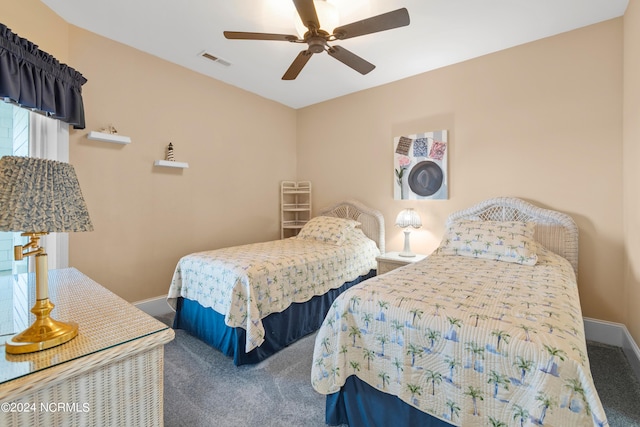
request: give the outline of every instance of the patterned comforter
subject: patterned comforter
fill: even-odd
[[[360,232],[361,238],[352,236],[350,241],[340,245],[295,238],[251,244],[191,254],[182,258],[176,267],[168,294],[168,301],[175,311],[178,297],[191,299],[224,315],[226,326],[245,328],[247,340],[244,351],[248,352],[264,343],[265,332],[261,319],[272,313],[283,311],[293,303],[301,303],[358,278],[376,267],[375,257],[380,253],[375,243]]]
[[[339,296],[328,313],[316,339],[311,380],[314,388],[322,394],[335,393],[352,374],[383,392],[397,396],[409,405],[455,425],[472,426],[521,426],[525,425],[568,426],[606,425],[606,418],[591,377],[575,276],[571,265],[564,259],[543,248],[539,248],[537,265],[533,266],[459,256],[433,255],[423,261],[400,268],[357,285]]]

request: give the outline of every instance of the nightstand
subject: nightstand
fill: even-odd
[[[377,262],[377,275],[380,275],[395,269],[402,266],[420,261],[426,258],[428,255],[417,254],[412,257],[408,257],[400,256],[398,252],[388,252],[382,255],[381,255],[376,258]]]

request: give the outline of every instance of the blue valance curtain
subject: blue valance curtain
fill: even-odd
[[[0,98],[47,115],[70,124],[76,129],[85,129],[84,109],[82,97],[82,85],[87,81],[82,74],[39,49],[37,45],[15,34],[8,28],[0,22]]]

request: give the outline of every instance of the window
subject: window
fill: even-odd
[[[46,117],[9,103],[0,102],[0,155],[30,156],[68,162],[68,125],[57,120]],[[28,239],[18,233],[0,232],[0,274],[17,274],[32,270],[28,264],[30,257],[16,263],[13,254],[13,246],[27,243]],[[63,268],[68,266],[68,233],[53,233],[42,238],[41,245],[45,248],[48,255],[50,269]]]
[[[10,155],[23,156],[29,155],[29,111],[4,102],[0,102],[0,156]],[[20,233],[6,232],[0,232],[0,274],[13,274],[27,272],[28,260],[26,259],[18,262],[14,260],[13,247],[16,245],[24,244],[29,240],[25,237],[20,236]]]

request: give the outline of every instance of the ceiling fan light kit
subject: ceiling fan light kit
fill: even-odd
[[[334,4],[330,3],[325,0],[314,0],[314,7],[315,7],[319,22],[322,22],[323,27],[328,31],[333,31],[339,24],[339,13],[337,8]],[[297,33],[300,39],[304,39],[305,35],[308,31],[307,25],[303,24],[300,16],[296,13],[294,20]]]
[[[406,26],[410,23],[409,15],[407,9],[403,8],[334,28],[331,33],[321,28],[319,15],[325,20],[325,16],[335,15],[330,9],[336,7],[323,1],[305,0],[292,0],[295,6],[301,22],[307,30],[304,35],[299,37],[294,35],[246,32],[224,31],[224,35],[227,39],[244,40],[259,40],[286,41],[294,43],[306,43],[308,48],[300,52],[283,76],[282,80],[293,80],[297,77],[312,55],[326,51],[329,55],[363,75],[372,71],[375,66],[359,56],[344,48],[336,45],[329,45],[329,42],[347,39]],[[322,22],[326,25],[334,25],[337,20],[331,22]]]

